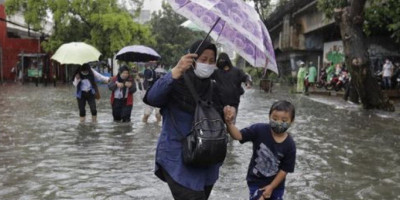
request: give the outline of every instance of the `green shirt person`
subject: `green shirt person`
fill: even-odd
[[[327,78],[327,82],[330,82],[332,79],[335,73],[335,68],[333,64],[331,62],[330,65],[326,70]]]
[[[309,63],[308,81],[310,84],[314,84],[316,81],[317,74],[317,70],[315,66],[314,66],[312,62]]]

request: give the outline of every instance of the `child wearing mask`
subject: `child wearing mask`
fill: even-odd
[[[296,147],[293,139],[287,130],[293,122],[295,117],[295,108],[290,102],[281,100],[276,102],[271,106],[269,114],[270,123],[257,123],[241,130],[236,127],[234,123],[235,111],[234,107],[228,106],[224,107],[224,114],[229,133],[233,139],[238,140],[242,143],[250,141],[253,143],[253,152],[247,175],[247,183],[249,188],[251,200],[261,200],[265,199],[276,200],[282,200],[284,192],[286,174],[294,171],[296,155]]]
[[[130,122],[131,114],[133,103],[133,95],[136,91],[136,86],[135,82],[133,78],[130,74],[128,66],[121,66],[117,75],[113,77],[108,85],[109,89],[112,91],[111,98],[112,112],[114,121],[119,122],[119,121],[126,122]]]
[[[97,112],[95,99],[100,99],[100,94],[97,85],[95,81],[101,81],[105,83],[109,82],[109,77],[104,76],[99,73],[93,69],[86,63],[79,67],[76,71],[74,77],[73,85],[77,88],[76,93],[77,100],[79,109],[80,123],[85,121],[86,112],[85,108],[86,102],[88,102],[92,116],[92,122],[97,122]]]

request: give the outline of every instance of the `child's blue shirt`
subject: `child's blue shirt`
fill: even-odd
[[[253,154],[250,162],[246,179],[249,185],[256,185],[263,187],[271,183],[279,171],[282,170],[288,173],[293,172],[294,170],[296,155],[296,148],[294,140],[290,135],[282,142],[278,144],[274,139],[269,124],[263,123],[258,123],[241,130],[242,137],[241,144],[250,141],[253,143]],[[284,188],[285,180],[283,180],[276,189],[280,189]]]

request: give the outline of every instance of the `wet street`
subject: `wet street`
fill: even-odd
[[[109,100],[110,93],[105,87],[101,88],[101,100],[97,101],[98,111],[98,123],[79,123],[78,108],[74,95],[75,87],[63,85],[56,88],[30,85],[11,85],[0,86],[0,199],[122,199],[172,199],[167,185],[153,175],[155,150],[160,128],[153,115],[148,124],[142,123],[143,104],[137,94],[132,113],[132,124],[113,123]],[[396,113],[388,113],[377,111],[364,111],[335,97],[319,96],[308,97],[298,94],[288,94],[288,88],[276,89],[271,95],[255,89],[247,90],[240,106],[237,126],[241,128],[257,122],[267,122],[269,108],[274,101],[280,99],[287,99],[293,102],[297,108],[295,123],[290,130],[297,144],[297,159],[295,172],[287,176],[285,200],[355,200],[359,199],[372,200],[389,200],[400,199],[400,105],[396,102]],[[221,169],[220,176],[209,199],[248,199],[247,185],[245,179],[247,168],[252,152],[252,145],[234,141],[229,144],[227,159]]]

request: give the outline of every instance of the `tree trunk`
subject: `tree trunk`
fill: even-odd
[[[342,9],[335,9],[335,20],[339,25],[342,39],[344,47],[345,61],[351,75],[353,85],[358,93],[364,109],[379,109],[389,111],[394,111],[394,106],[389,101],[386,95],[383,94],[376,80],[373,76],[370,66],[370,62],[365,41],[365,36],[363,30],[363,13],[366,0],[351,0],[351,5]]]

